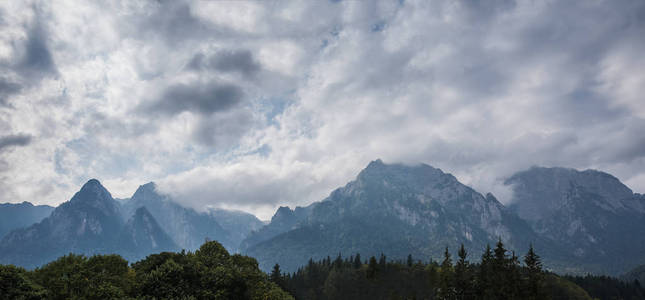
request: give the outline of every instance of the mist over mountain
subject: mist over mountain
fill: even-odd
[[[642,195],[635,194],[615,177],[603,172],[592,170],[578,171],[573,169],[557,168],[543,168],[536,167],[520,172],[507,179],[505,183],[513,187],[514,199],[509,208],[528,222],[536,233],[557,243],[579,266],[571,265],[566,270],[574,272],[583,270],[602,271],[618,274],[637,264],[645,263],[645,202]]]
[[[25,202],[13,204],[14,203],[4,203],[0,204],[0,240],[6,234],[11,231],[18,228],[26,227],[35,223],[39,222],[50,214],[55,208],[47,205],[38,205],[34,206],[31,202]]]
[[[546,267],[556,272],[575,273],[621,274],[645,262],[645,196],[634,193],[612,175],[598,171],[535,167],[509,177],[505,183],[513,190],[514,198],[506,207],[490,193],[483,195],[458,181],[453,175],[425,164],[416,165],[388,164],[376,159],[359,173],[354,180],[333,191],[323,200],[304,207],[280,207],[267,225],[246,212],[212,209],[202,212],[178,204],[171,196],[158,192],[155,183],[142,184],[130,198],[117,200],[96,180],[90,180],[69,201],[62,204],[43,220],[28,227],[13,230],[0,241],[0,262],[34,267],[70,252],[83,254],[118,253],[131,260],[137,260],[151,253],[183,249],[194,250],[206,240],[217,240],[233,253],[239,251],[256,258],[262,269],[268,270],[278,262],[285,271],[294,271],[311,259],[359,253],[365,257],[385,255],[392,259],[401,259],[411,254],[416,259],[439,259],[447,246],[454,252],[463,243],[473,257],[480,255],[488,243],[493,246],[500,238],[510,250],[521,256],[532,243],[542,256]]]
[[[270,223],[243,242],[243,247],[249,255],[257,257],[262,268],[267,269],[277,262],[289,270],[294,270],[310,258],[319,259],[329,255],[358,253],[378,256],[382,252],[394,258],[402,258],[409,254],[420,258],[441,257],[443,249],[447,246],[454,250],[462,243],[478,256],[487,244],[494,244],[499,237],[514,251],[523,254],[530,243],[540,250],[548,267],[559,272],[618,274],[643,261],[645,228],[642,196],[634,193],[614,177],[599,171],[579,171],[561,168],[533,168],[510,177],[506,182],[514,191],[515,196],[509,207],[505,207],[490,193],[485,196],[462,184],[454,176],[427,165],[409,166],[398,164],[384,164],[380,159],[370,163],[353,181],[331,193],[326,199],[299,210],[307,212],[296,218],[293,211],[284,206],[280,208]]]
[[[120,232],[123,222],[119,206],[106,189],[97,180],[93,179],[87,182],[70,200],[60,205],[46,218],[40,222],[25,228],[15,230],[6,235],[0,242],[0,263],[21,265],[27,267],[33,267],[38,266],[70,252],[83,254],[112,253],[115,247],[114,242]]]
[[[30,268],[37,267],[58,257],[70,253],[90,255],[95,254],[117,253],[132,261],[143,258],[147,255],[164,251],[195,250],[206,240],[218,240],[231,250],[237,249],[239,242],[253,229],[263,223],[251,215],[240,212],[229,212],[199,213],[192,209],[180,206],[167,196],[158,194],[153,182],[140,186],[131,198],[116,201],[98,180],[91,179],[71,199],[54,209],[50,215],[39,222],[25,228],[16,229],[7,234],[0,242],[0,264],[13,264]],[[220,226],[216,218],[220,216],[230,232]]]

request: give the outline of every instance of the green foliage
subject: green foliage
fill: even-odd
[[[240,255],[230,255],[218,242],[206,242],[194,253],[187,252],[173,253],[167,252],[151,255],[129,267],[128,262],[118,255],[98,255],[88,258],[82,255],[69,254],[49,263],[41,268],[29,272],[17,267],[0,265],[0,299],[294,299],[270,279],[267,275],[259,270],[257,262],[254,258]],[[281,278],[278,266],[277,275]]]
[[[514,253],[506,251],[501,242],[496,246],[495,253],[489,246],[482,257],[482,262],[478,264],[467,261],[468,253],[463,246],[459,248],[457,261],[453,264],[450,252],[446,248],[441,265],[432,261],[428,263],[413,263],[411,259],[396,261],[386,261],[377,263],[374,257],[369,258],[367,265],[362,265],[358,269],[354,267],[355,256],[344,260],[340,257],[335,260],[339,263],[331,264],[326,260],[315,261],[310,260],[308,264],[292,274],[285,276],[287,290],[298,299],[514,299],[591,299],[585,291],[575,284],[563,278],[549,273],[549,280],[538,286],[541,290],[535,295],[528,288],[529,284],[528,267],[520,265],[519,259]],[[536,258],[535,264],[539,264],[539,258],[534,252],[528,256]],[[538,270],[543,278],[548,275],[544,271]],[[501,283],[493,282],[500,279]]]
[[[44,299],[45,291],[42,287],[36,284],[28,277],[28,273],[25,269],[11,265],[0,265],[0,296],[4,299]]]

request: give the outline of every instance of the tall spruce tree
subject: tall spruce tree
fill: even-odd
[[[447,246],[444,253],[444,259],[441,265],[440,276],[440,285],[438,293],[438,297],[441,299],[455,299],[454,273],[451,256],[451,255]]]
[[[488,243],[485,250],[482,255],[481,262],[479,268],[476,284],[477,291],[479,298],[487,300],[491,299],[495,299],[494,288],[493,283],[495,279],[493,277],[494,273],[493,266],[493,253],[491,248]]]
[[[454,283],[457,299],[468,299],[473,297],[472,284],[472,280],[473,278],[470,266],[470,264],[467,260],[467,256],[468,254],[463,244],[461,244],[458,254],[459,258],[455,266],[454,271],[455,283]]]
[[[542,287],[544,282],[541,259],[535,252],[532,244],[531,244],[527,253],[524,258],[524,263],[525,263],[527,272],[526,277],[526,285],[527,299],[544,299],[545,295]]]

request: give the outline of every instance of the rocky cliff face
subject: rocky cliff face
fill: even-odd
[[[5,236],[0,243],[0,263],[10,263],[30,267],[37,266],[71,252],[84,254],[105,253],[112,253],[114,249],[114,242],[120,231],[123,224],[119,207],[108,191],[96,180],[92,179],[83,186],[80,191],[75,194],[71,200],[60,205],[44,220],[27,228],[15,230]]]
[[[45,217],[49,216],[54,209],[55,208],[47,205],[39,205],[35,206],[29,202],[23,202],[14,204],[10,203],[6,203],[0,204],[0,239],[6,235],[6,234],[15,229],[27,227],[38,222],[42,221]]]
[[[154,217],[148,211],[145,207],[141,207],[136,210],[131,218],[127,221],[118,238],[119,251],[128,261],[136,261],[143,258],[150,253],[157,253],[167,251],[179,251],[180,249],[158,224]]]
[[[223,244],[228,249],[235,249],[237,246],[231,240],[229,233],[219,224],[215,218],[206,213],[199,213],[193,209],[184,207],[176,203],[167,195],[160,194],[156,190],[156,186],[153,182],[140,186],[131,198],[123,204],[124,216],[130,217],[139,207],[145,207],[157,221],[162,229],[168,234],[179,247],[188,250],[196,250],[203,244],[206,239],[216,240]]]
[[[542,168],[534,167],[529,170],[517,173],[505,182],[513,188],[514,196],[510,209],[528,222],[536,233],[551,240],[562,247],[562,251],[573,261],[590,271],[616,273],[620,272],[631,265],[645,262],[645,213],[643,206],[642,196],[634,193],[617,179],[609,174],[592,170],[580,171],[562,168]],[[575,265],[564,269],[573,272],[580,271]]]
[[[528,247],[529,241],[541,242],[525,222],[511,213],[491,195],[485,197],[461,183],[453,176],[427,165],[409,166],[397,164],[389,165],[378,160],[370,163],[352,182],[332,192],[329,197],[309,208],[311,212],[305,219],[297,223],[288,231],[248,247],[248,253],[258,258],[262,268],[267,269],[276,262],[289,271],[307,261],[310,257],[319,258],[341,252],[346,254],[359,252],[363,255],[375,255],[386,253],[393,258],[402,258],[410,254],[425,258],[430,256],[438,258],[446,246],[456,249],[461,242],[471,249],[483,249],[487,243],[494,243],[500,237],[511,247]],[[281,215],[289,215],[288,209],[282,207],[273,219]]]

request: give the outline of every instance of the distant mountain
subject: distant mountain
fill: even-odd
[[[514,192],[513,200],[509,208],[528,222],[536,233],[560,245],[565,255],[569,256],[573,264],[564,270],[572,272],[590,271],[614,274],[618,274],[638,264],[645,263],[645,198],[633,192],[612,175],[594,170],[579,171],[572,169],[535,167],[514,175],[505,182],[511,186]]]
[[[181,250],[163,230],[152,215],[148,211],[145,207],[140,207],[135,211],[133,216],[127,221],[118,238],[118,251],[123,257],[132,262],[136,261],[143,258],[147,255],[153,253],[157,253],[167,251],[176,251]]]
[[[246,212],[220,209],[214,209],[209,211],[209,214],[220,224],[222,228],[228,232],[228,235],[232,245],[236,247],[227,249],[231,252],[238,252],[240,243],[251,233],[263,227],[265,224],[255,216]]]
[[[29,267],[34,267],[50,261],[60,256],[71,252],[84,254],[105,253],[111,253],[114,249],[114,242],[120,231],[123,223],[118,205],[107,191],[97,180],[91,179],[69,201],[62,204],[53,211],[50,216],[38,223],[25,228],[15,230],[6,235],[0,242],[0,263],[9,263]]]
[[[645,282],[645,265],[641,265],[639,266],[634,268],[624,274],[620,277],[623,281],[630,282],[637,280],[641,286],[643,286]]]
[[[543,248],[554,248],[548,242],[535,235],[527,224],[508,210],[491,195],[485,196],[462,184],[453,176],[427,165],[409,166],[398,164],[387,165],[378,160],[370,163],[352,182],[332,192],[330,196],[321,202],[314,204],[309,215],[290,230],[258,243],[249,245],[246,253],[257,258],[262,269],[268,270],[273,264],[278,263],[286,270],[293,271],[312,257],[316,259],[335,255],[340,252],[347,255],[358,252],[368,256],[384,253],[393,258],[403,258],[409,254],[419,258],[440,258],[446,245],[455,250],[461,242],[469,249],[483,249],[487,243],[494,244],[500,236],[511,249],[525,249],[531,242],[539,244]],[[293,226],[295,218],[285,208],[281,208],[282,214],[287,216],[286,226],[267,225],[263,230]]]
[[[140,186],[130,199],[122,204],[124,216],[127,217],[132,216],[137,209],[144,206],[157,221],[162,229],[168,234],[179,247],[189,250],[196,250],[206,239],[217,240],[228,249],[237,249],[239,243],[236,244],[230,233],[219,224],[215,217],[207,213],[200,213],[191,208],[187,208],[180,205],[173,201],[168,195],[164,195],[157,192],[155,184],[151,182]]]
[[[241,242],[240,247],[241,251],[246,251],[251,246],[270,239],[280,234],[296,228],[296,225],[298,225],[308,217],[311,211],[316,204],[314,204],[305,208],[301,207],[296,207],[294,211],[285,206],[280,207],[276,212],[269,223],[256,229],[248,235],[248,237]]]
[[[55,208],[47,205],[39,205],[35,206],[29,202],[25,202],[13,204],[14,203],[6,203],[0,204],[0,239],[6,235],[9,232],[15,229],[26,227],[41,221],[46,217],[50,215]]]

